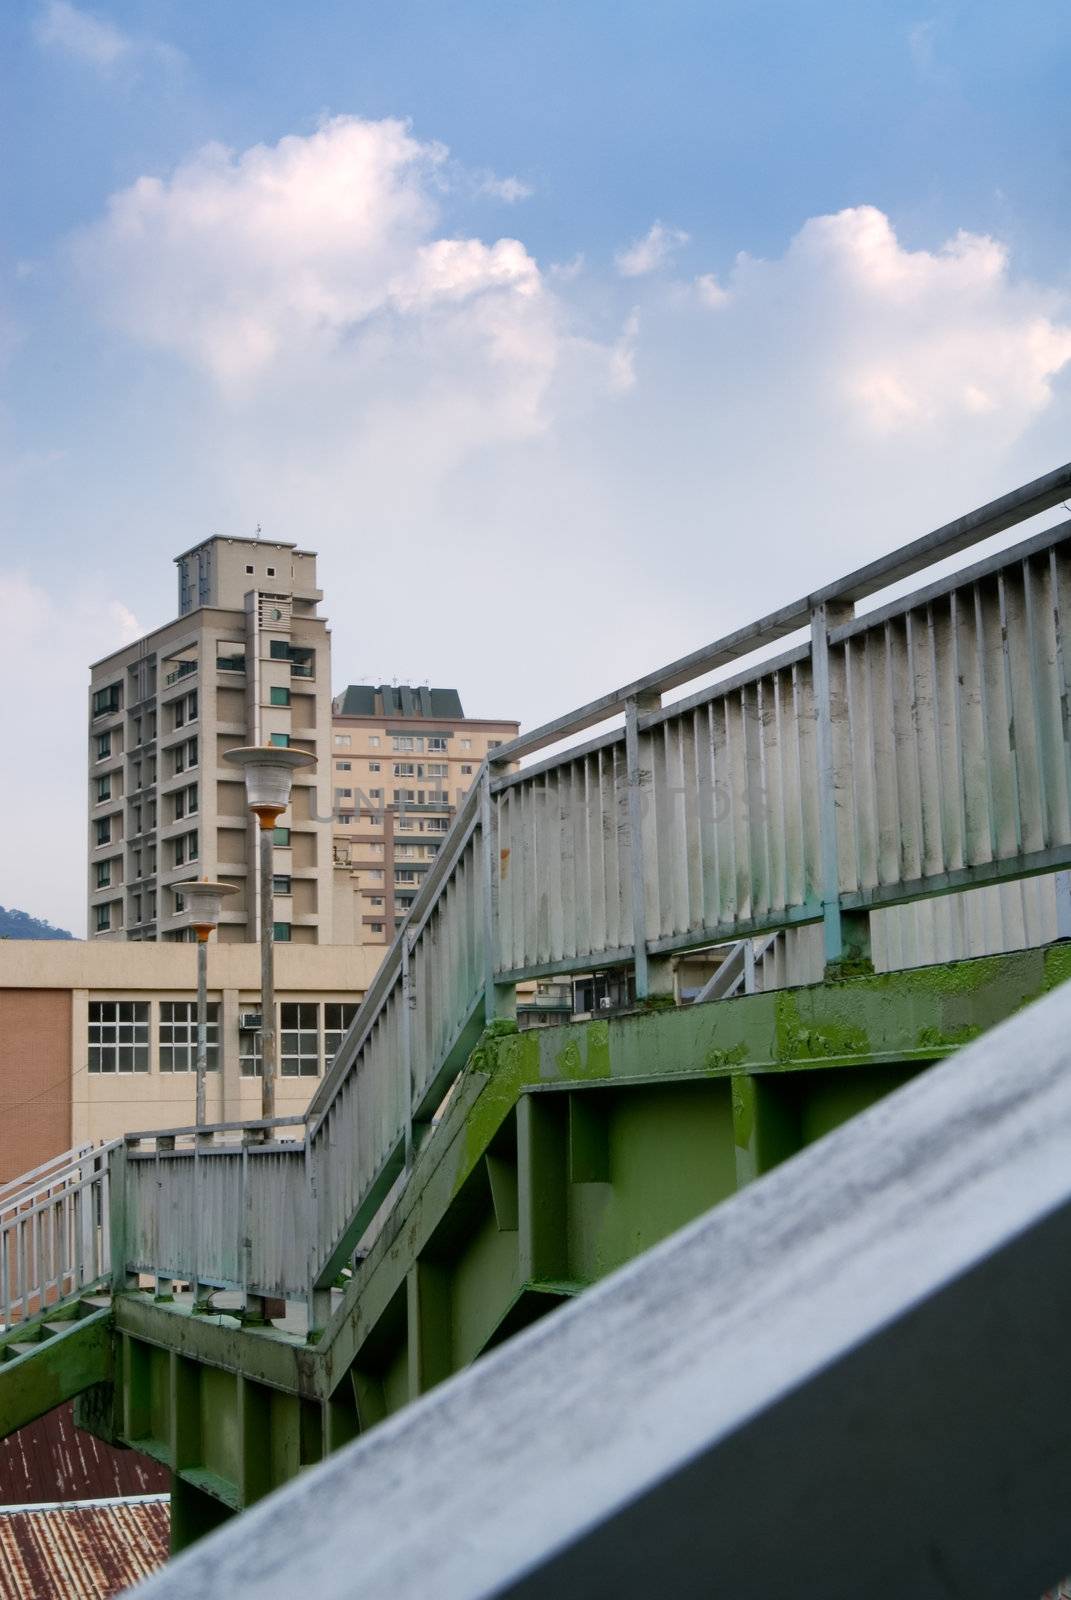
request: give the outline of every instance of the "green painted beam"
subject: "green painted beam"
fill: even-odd
[[[580,1291],[1071,975],[1071,949],[1064,945],[907,972],[846,976],[811,987],[528,1032],[493,1023],[473,1052],[441,1119],[420,1145],[410,1178],[315,1344],[125,1292],[114,1299],[124,1434],[177,1473],[177,1543],[189,1542],[221,1515],[253,1502]]]
[[[0,1437],[5,1437],[96,1385],[110,1382],[112,1375],[113,1345],[110,1309],[105,1306],[82,1318],[70,1318],[66,1329],[35,1341],[31,1350],[0,1364]],[[33,1329],[32,1323],[23,1332],[23,1341]]]

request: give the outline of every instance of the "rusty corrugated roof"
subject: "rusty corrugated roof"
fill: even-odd
[[[155,1497],[0,1511],[0,1595],[5,1600],[109,1600],[157,1569],[168,1559],[169,1507],[166,1497]]]
[[[167,1491],[169,1487],[169,1472],[155,1461],[137,1451],[115,1449],[74,1425],[73,1406],[69,1402],[0,1441],[0,1506],[60,1501],[97,1500]]]

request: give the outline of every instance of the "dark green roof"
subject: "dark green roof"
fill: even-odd
[[[343,693],[339,709],[340,715],[371,716],[405,719],[462,720],[464,715],[458,692],[447,688],[412,687],[408,685],[349,685]]]

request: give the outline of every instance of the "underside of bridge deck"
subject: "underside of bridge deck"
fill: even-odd
[[[114,1296],[111,1404],[98,1380],[81,1421],[107,1438],[138,1447],[173,1472],[173,1543],[181,1548],[572,1297],[1071,975],[1071,945],[1042,949],[755,995],[700,1006],[646,1010],[606,1020],[520,1034],[503,1022],[485,1035],[382,1215],[367,1254],[340,1283],[328,1326],[311,1340],[285,1327],[251,1327],[220,1310],[196,1311],[179,1296],[163,1305],[144,1290]]]

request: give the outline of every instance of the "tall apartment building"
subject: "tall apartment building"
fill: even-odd
[[[389,944],[412,903],[450,825],[460,797],[468,790],[487,751],[517,736],[518,722],[466,718],[456,690],[390,685],[351,685],[335,700],[332,724],[332,790],[335,874],[334,918],[337,938],[352,944]]]
[[[233,882],[241,891],[226,900],[218,936],[222,942],[255,941],[259,920],[256,838],[239,770],[223,761],[223,752],[236,746],[269,742],[307,750],[318,757],[318,768],[297,775],[292,805],[276,835],[276,873],[273,904],[276,939],[298,943],[337,943],[332,931],[333,899],[330,634],[319,615],[315,554],[268,540],[214,537],[178,556],[178,617],[92,666],[89,713],[89,938],[184,941],[182,883],[201,876]]]

